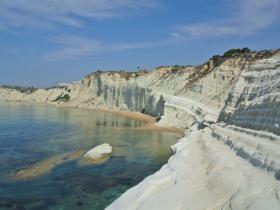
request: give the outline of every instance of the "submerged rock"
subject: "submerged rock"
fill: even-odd
[[[87,152],[84,156],[85,157],[90,159],[94,161],[97,161],[103,159],[107,157],[111,154],[112,154],[112,147],[107,143],[100,145]]]

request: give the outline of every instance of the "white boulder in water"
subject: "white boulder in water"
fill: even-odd
[[[84,156],[85,157],[90,159],[94,161],[96,161],[104,158],[108,156],[112,153],[112,147],[107,143],[100,145],[87,152]]]

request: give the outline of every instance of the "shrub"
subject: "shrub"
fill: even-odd
[[[230,57],[235,54],[246,53],[252,52],[251,51],[249,48],[245,47],[242,49],[238,48],[234,49],[231,49],[225,52],[223,56],[226,57]]]
[[[62,94],[58,96],[53,102],[61,101],[66,102],[70,100],[70,98],[69,94],[63,94],[65,95]]]
[[[252,51],[248,48],[248,47],[244,47],[241,51],[243,53],[248,53]]]
[[[38,90],[37,88],[33,87],[16,86],[8,85],[1,85],[0,87],[3,88],[9,89],[16,90],[22,93],[26,93],[29,94],[34,92]]]
[[[241,49],[231,49],[227,51],[226,51],[223,56],[226,57],[230,57],[235,54],[241,53]]]
[[[183,70],[187,67],[186,66],[182,66],[176,65],[172,67],[171,70],[172,73],[175,73],[181,70]]]
[[[70,98],[69,94],[65,94],[61,99],[61,101],[66,102],[70,100]]]

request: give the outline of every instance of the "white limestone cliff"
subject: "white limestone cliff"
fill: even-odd
[[[239,156],[222,141],[216,138],[213,134],[216,130],[215,128],[207,127],[203,129],[192,128],[188,135],[173,147],[175,154],[171,157],[166,165],[162,167],[160,171],[147,178],[135,187],[129,190],[110,206],[106,210],[145,210],[149,209],[154,210],[168,210],[173,209],[180,210],[195,209],[193,210],[212,209],[239,209],[261,210],[266,209],[275,210],[279,209],[280,201],[279,202],[280,185],[274,176],[261,168],[255,167],[246,160]],[[237,136],[232,135],[233,138],[238,138],[238,132]]]
[[[122,72],[97,72],[89,75],[80,83],[74,83],[67,86],[29,92],[20,92],[12,88],[0,88],[0,100],[45,103],[68,106],[94,108],[108,108],[141,112],[154,116],[162,116],[158,124],[162,126],[172,126],[186,129],[186,136],[173,146],[174,154],[164,166],[156,173],[148,177],[139,184],[128,191],[106,209],[111,210],[165,210],[235,209],[280,209],[279,195],[280,191],[280,100],[280,51],[247,52],[227,57],[216,56],[201,66],[172,67],[162,67],[149,72],[128,73]]]

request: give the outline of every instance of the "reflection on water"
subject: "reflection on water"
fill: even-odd
[[[0,210],[16,209],[23,210],[43,210],[47,209],[54,210],[96,210],[103,209],[127,189],[141,181],[146,176],[158,170],[167,160],[171,153],[170,146],[176,142],[178,135],[176,134],[134,129],[143,126],[143,122],[122,117],[113,114],[89,110],[85,110],[51,107],[35,106],[22,104],[4,103],[0,105]],[[105,163],[97,165],[81,164],[82,151],[86,151],[105,142],[111,144],[113,148],[113,155]]]

